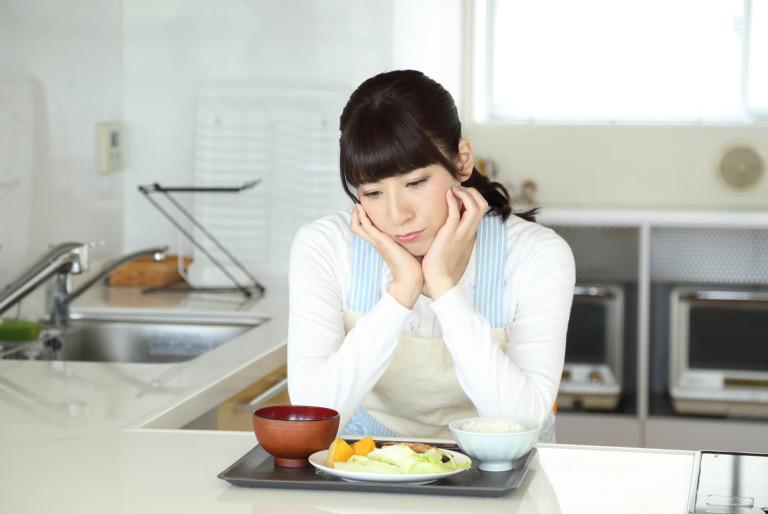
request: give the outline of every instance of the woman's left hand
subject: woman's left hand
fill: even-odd
[[[477,228],[488,207],[488,203],[476,189],[458,186],[448,190],[445,195],[448,206],[448,216],[444,225],[438,232],[422,262],[422,269],[425,283],[423,293],[435,300],[456,285],[464,272],[476,238]]]

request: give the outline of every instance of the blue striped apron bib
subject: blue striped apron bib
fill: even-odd
[[[506,227],[499,216],[487,215],[479,223],[475,248],[475,286],[474,303],[476,310],[488,320],[493,331],[506,341],[504,331],[504,277],[507,249]],[[353,313],[363,314],[371,310],[380,299],[383,260],[371,245],[361,238],[353,236],[350,289],[347,304],[347,310]],[[376,437],[393,437],[412,434],[399,434],[374,418],[364,407],[360,407],[339,433],[343,435],[368,435]],[[538,440],[545,442],[554,442],[554,414],[550,413]],[[400,345],[404,338],[417,340],[411,336],[402,336]],[[440,339],[440,343],[444,348],[444,343]],[[445,370],[454,374],[451,370]]]

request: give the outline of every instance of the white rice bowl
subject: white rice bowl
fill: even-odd
[[[513,462],[527,454],[538,440],[541,424],[532,420],[517,418],[489,417],[476,417],[456,420],[449,424],[449,428],[456,442],[464,453],[480,462],[479,469],[486,471],[507,471],[513,468]]]
[[[457,428],[469,432],[494,433],[506,433],[523,432],[529,429],[520,422],[511,419],[503,418],[473,418]]]

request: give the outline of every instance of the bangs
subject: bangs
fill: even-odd
[[[342,182],[349,195],[349,187],[355,188],[361,185],[404,174],[433,164],[440,163],[450,170],[455,169],[454,165],[435,144],[432,138],[423,130],[412,116],[390,106],[357,118],[354,127],[348,127],[340,141],[340,167]]]

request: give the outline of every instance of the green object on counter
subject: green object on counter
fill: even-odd
[[[38,336],[41,330],[40,323],[28,321],[4,319],[0,324],[0,341],[26,341],[35,340]]]

